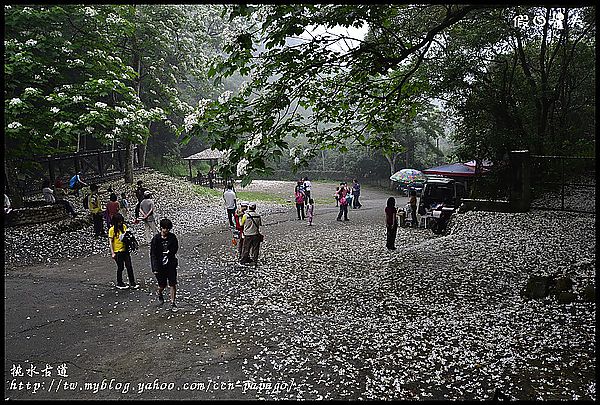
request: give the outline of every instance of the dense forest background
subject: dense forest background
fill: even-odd
[[[135,160],[170,174],[182,176],[189,172],[182,158],[210,147],[227,152],[219,171],[249,180],[258,176],[283,176],[304,170],[317,174],[338,171],[383,178],[406,166],[420,169],[448,162],[475,160],[501,161],[511,149],[528,149],[539,154],[595,156],[595,7],[500,7],[437,5],[267,5],[253,7],[209,4],[171,5],[5,5],[5,182],[16,182],[35,157],[97,149],[125,148],[130,161]],[[358,29],[362,34],[351,38],[349,29]],[[127,166],[126,179],[132,179],[131,165]],[[195,167],[207,172],[206,162]]]

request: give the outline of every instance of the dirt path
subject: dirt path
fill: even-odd
[[[120,291],[113,288],[114,266],[107,254],[65,261],[55,266],[34,266],[26,268],[7,268],[5,272],[5,363],[6,397],[13,399],[125,399],[229,399],[253,399],[266,394],[253,384],[269,378],[270,372],[251,368],[253,361],[271,341],[276,342],[279,329],[291,327],[301,335],[302,315],[295,320],[285,313],[255,308],[255,302],[248,302],[246,306],[231,308],[226,304],[240,292],[240,280],[260,277],[260,269],[241,268],[233,263],[233,250],[230,246],[230,231],[224,225],[200,229],[196,235],[180,235],[179,312],[156,306],[155,281],[149,268],[148,252],[143,248],[133,256],[133,264],[141,289]],[[350,221],[345,223],[334,221],[338,208],[333,205],[316,207],[315,226],[311,228],[303,221],[296,221],[293,206],[287,213],[264,217],[266,241],[261,252],[261,266],[278,265],[271,247],[274,241],[287,241],[291,249],[301,255],[303,244],[319,242],[314,237],[320,232],[334,232],[360,236],[362,225],[374,222],[383,223],[382,212],[388,195],[380,190],[363,187],[362,209],[350,211]],[[287,381],[267,381],[294,392],[292,375],[287,375]],[[312,195],[334,194],[328,187],[316,184]],[[47,365],[54,367],[46,377],[41,372]],[[57,373],[60,365],[66,365],[66,375]],[[340,243],[339,251],[344,253],[344,244]],[[20,366],[22,377],[15,369]]]

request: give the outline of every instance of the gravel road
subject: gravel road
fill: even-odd
[[[313,228],[296,219],[293,205],[259,204],[258,211],[263,214],[265,239],[257,269],[237,266],[224,210],[218,199],[196,197],[188,184],[149,173],[143,180],[162,192],[155,197],[162,213],[172,218],[180,241],[179,312],[156,306],[155,286],[145,248],[134,255],[133,264],[141,290],[115,290],[114,265],[108,255],[105,241],[92,240],[90,228],[64,235],[56,241],[27,229],[7,230],[5,237],[5,397],[14,399],[490,399],[498,388],[511,399],[595,399],[595,304],[579,300],[571,304],[558,304],[555,298],[528,301],[519,295],[530,274],[562,273],[571,277],[578,292],[595,276],[595,215],[535,211],[525,214],[470,212],[455,217],[450,235],[439,237],[424,229],[398,229],[397,252],[386,251],[383,211],[388,191],[363,186],[362,209],[350,211],[350,222],[337,222],[335,203],[317,206]],[[276,189],[284,197],[294,189],[291,182],[254,182],[249,189]],[[78,248],[44,262],[44,255],[72,240]],[[332,195],[332,185],[315,183],[314,196]],[[29,237],[26,248],[14,246],[22,232]],[[398,207],[406,198],[397,197]]]

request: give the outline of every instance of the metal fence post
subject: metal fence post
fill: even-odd
[[[510,164],[512,172],[511,191],[511,198],[510,202],[512,209],[518,212],[525,212],[529,210],[531,202],[531,160],[530,153],[527,149],[522,151],[513,151],[509,152]]]

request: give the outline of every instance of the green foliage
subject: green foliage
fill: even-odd
[[[148,123],[163,117],[163,111],[158,108],[146,109],[132,85],[138,75],[125,61],[122,55],[115,48],[115,40],[129,34],[131,26],[126,19],[128,8],[121,6],[83,6],[75,5],[53,6],[15,6],[5,6],[5,132],[7,136],[6,146],[12,157],[29,156],[33,153],[52,153],[58,145],[75,146],[78,135],[91,134],[102,143],[108,143],[114,140],[142,143],[148,135]]]
[[[302,167],[322,149],[345,149],[344,140],[355,141],[361,145],[398,150],[392,135],[395,122],[412,119],[424,101],[423,94],[430,88],[427,75],[415,73],[423,62],[425,53],[431,45],[434,34],[459,20],[472,8],[436,6],[425,8],[407,6],[371,5],[262,5],[255,8],[234,7],[232,15],[256,19],[256,24],[240,34],[225,47],[226,57],[214,65],[210,72],[218,77],[226,77],[236,72],[249,73],[248,85],[226,100],[204,102],[191,116],[186,127],[187,137],[210,135],[211,147],[228,151],[228,158],[221,170],[224,175],[236,173],[240,176],[268,173],[268,163],[288,154],[288,138],[306,137],[309,147],[294,156],[294,167]],[[367,23],[371,32],[358,46],[349,48],[342,36],[314,33],[310,39],[293,38],[304,32],[307,26],[344,27],[361,27]],[[408,29],[404,25],[418,17],[422,24]],[[258,59],[252,56],[258,49],[254,44],[265,44]],[[304,115],[300,107],[311,113]],[[388,36],[389,31],[400,33]]]
[[[147,161],[148,166],[153,168],[157,170],[162,173],[175,177],[181,178],[182,177],[189,177],[189,167],[187,163],[178,155],[171,154],[167,154],[162,157],[148,156]],[[193,176],[195,176],[197,172],[193,171]]]

